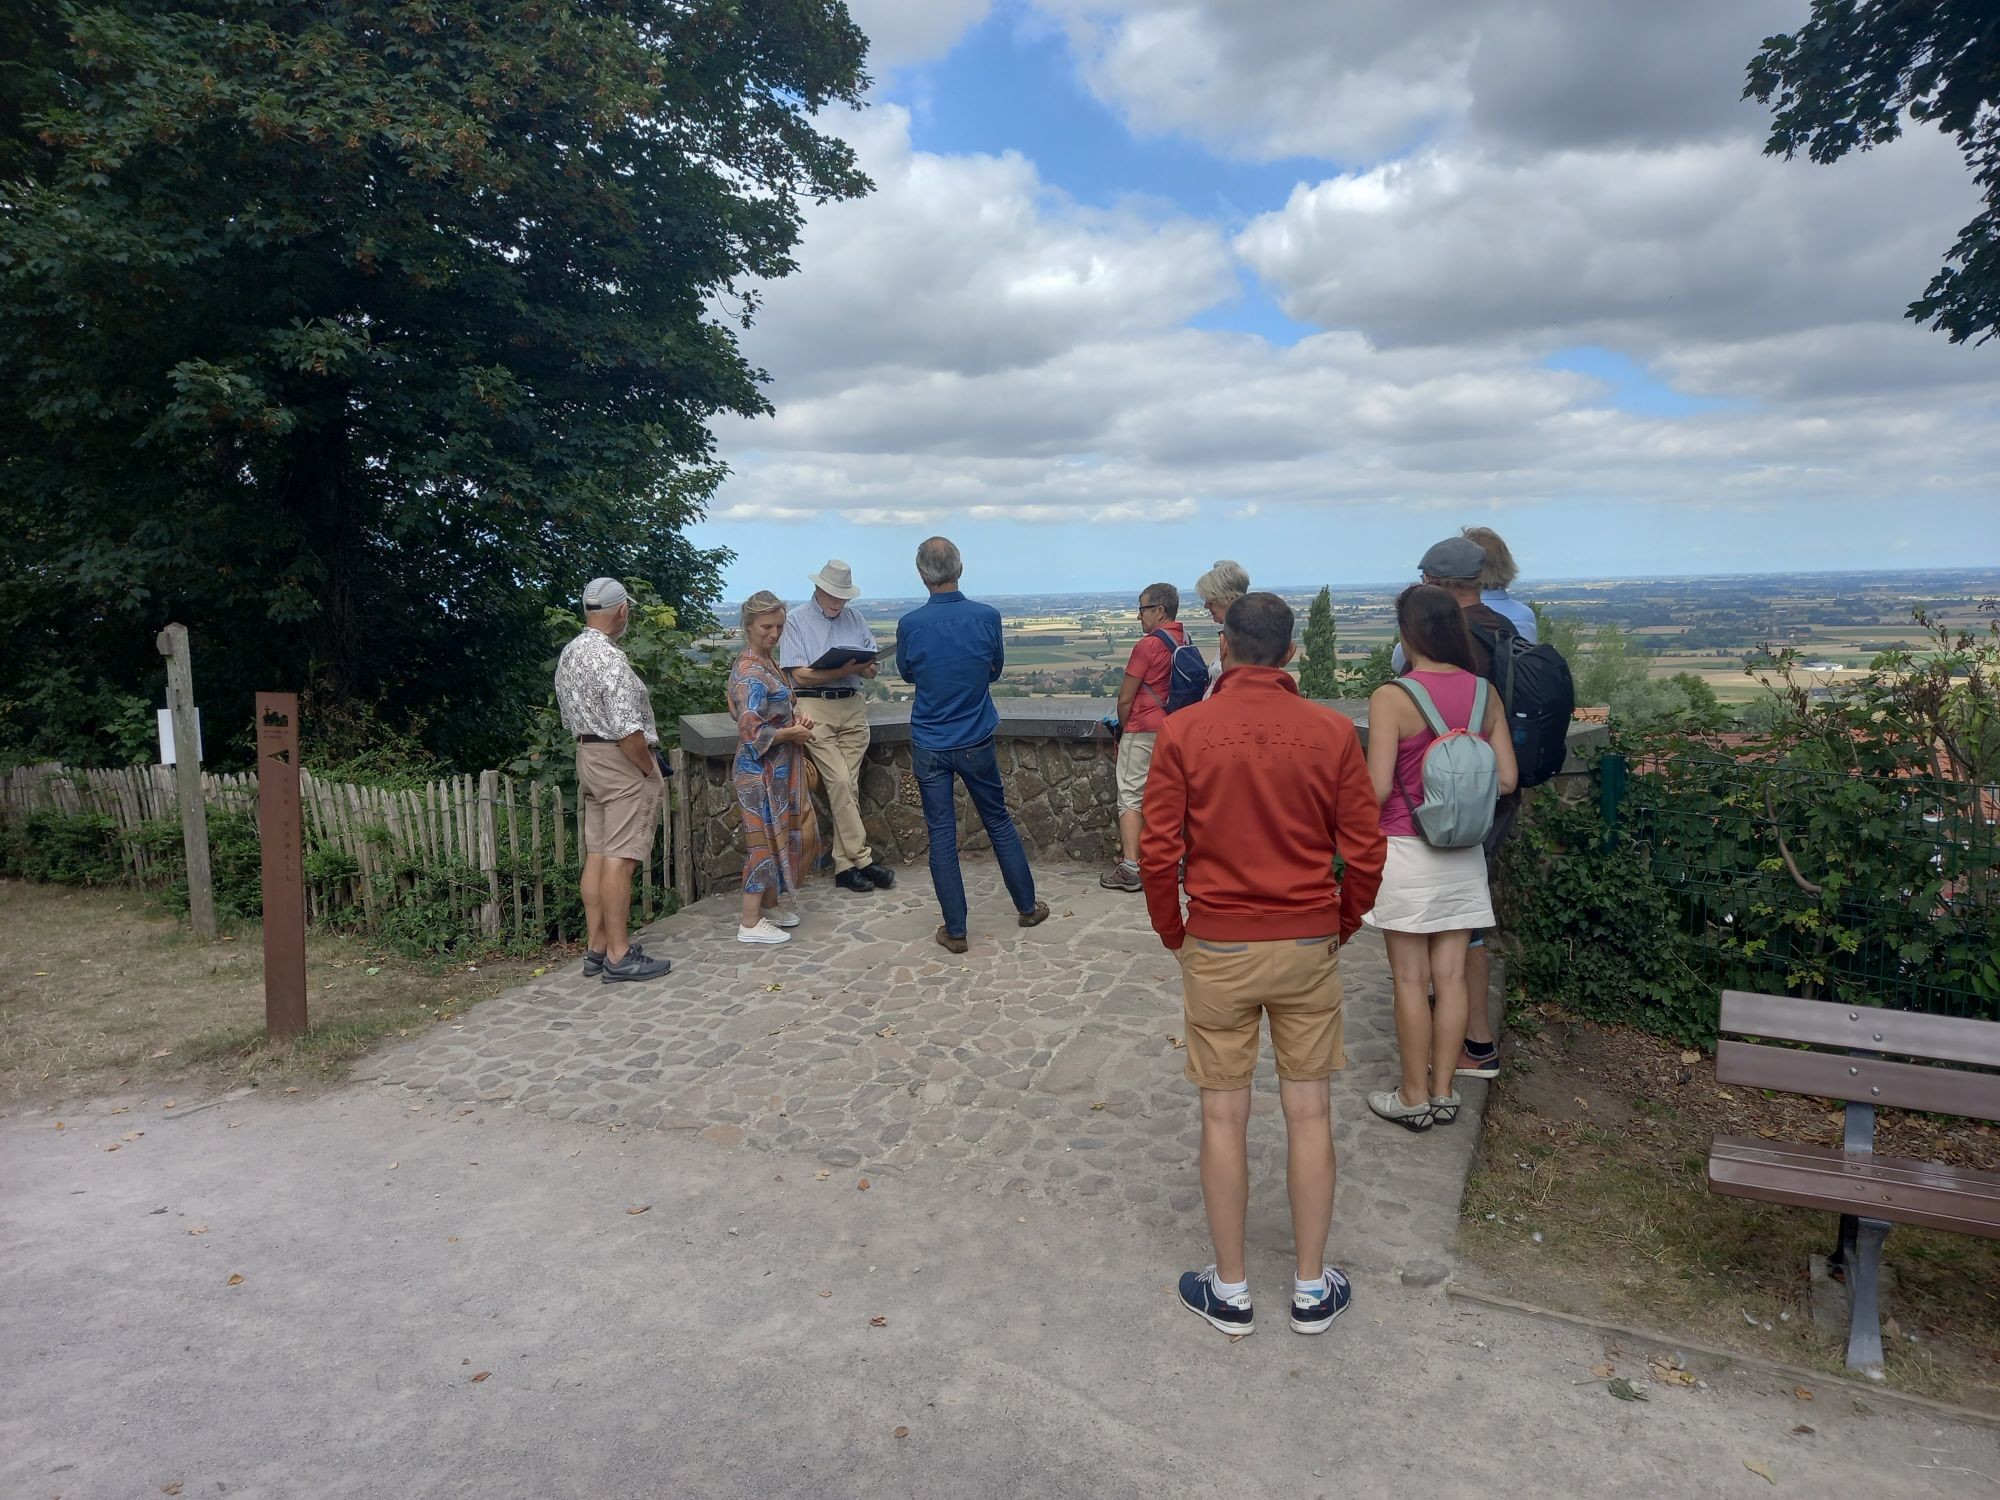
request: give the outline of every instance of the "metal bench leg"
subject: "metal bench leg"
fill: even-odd
[[[1839,1217],[1837,1244],[1828,1259],[1830,1269],[1839,1273],[1843,1280],[1847,1280],[1847,1271],[1853,1262],[1859,1221],[1856,1215],[1844,1214]]]
[[[1882,1250],[1890,1224],[1885,1221],[1865,1217],[1858,1219],[1855,1247],[1846,1264],[1851,1313],[1850,1334],[1846,1359],[1847,1366],[1874,1379],[1883,1379],[1883,1353],[1878,1288]]]

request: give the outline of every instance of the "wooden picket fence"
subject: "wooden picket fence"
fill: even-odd
[[[347,855],[354,873],[335,879],[307,879],[308,917],[374,927],[398,883],[413,884],[415,871],[476,871],[464,899],[485,935],[520,939],[549,932],[550,893],[572,879],[569,863],[582,844],[583,808],[558,787],[488,771],[431,781],[418,788],[389,789],[329,781],[301,772],[301,811],[307,847],[335,848]],[[138,884],[160,884],[170,876],[136,835],[142,825],[179,818],[174,768],[160,765],[115,769],[76,769],[47,764],[14,769],[0,780],[0,820],[16,820],[34,811],[103,814],[117,829],[128,878]],[[694,873],[682,751],[669,751],[673,771],[655,839],[634,881],[643,916],[652,918],[671,889],[682,906],[693,900]],[[203,773],[203,794],[208,807],[257,814],[256,773]]]

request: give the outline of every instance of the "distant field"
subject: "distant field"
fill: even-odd
[[[1978,600],[2000,595],[2000,569],[1953,573],[1583,582],[1516,589],[1516,597],[1539,602],[1557,614],[1579,616],[1589,632],[1614,621],[1652,655],[1652,675],[1698,674],[1728,703],[1748,702],[1764,691],[1744,670],[1745,658],[1771,644],[1795,648],[1806,662],[1824,662],[1829,680],[1862,670],[1882,651],[1923,640],[1910,612],[1919,603],[1953,626],[1985,628]],[[1071,691],[1047,692],[1049,680],[1067,686],[1080,674],[1101,683],[1121,668],[1139,637],[1130,597],[1123,594],[1043,596],[1027,608],[999,598],[1007,639],[1007,682],[1047,696],[1080,697]],[[1354,669],[1367,651],[1393,638],[1394,586],[1333,591],[1342,665]],[[1184,593],[1182,622],[1191,640],[1212,658],[1217,629],[1189,590]],[[885,601],[870,613],[884,651],[893,649],[895,617],[916,601]],[[1303,621],[1313,592],[1281,590]],[[908,695],[890,671],[886,683],[892,693]]]

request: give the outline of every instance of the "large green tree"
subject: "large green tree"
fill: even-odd
[[[1789,158],[1801,150],[1822,165],[1899,137],[1905,115],[1953,136],[1984,195],[1984,210],[1965,225],[1924,294],[1908,306],[1908,315],[1948,334],[1952,342],[1982,342],[2000,332],[2000,23],[1993,0],[1813,0],[1811,18],[1797,32],[1768,37],[1749,66],[1745,96],[1773,106],[1775,122],[1765,150]]]
[[[102,0],[55,7],[28,0],[0,28],[14,51],[0,75],[0,516],[11,566],[0,576],[0,740],[46,748],[51,714],[110,692],[152,694],[153,631],[172,617],[191,625],[213,746],[229,741],[256,687],[304,687],[326,724],[354,705],[464,764],[493,763],[546,692],[547,614],[595,573],[645,578],[690,621],[716,596],[723,554],[692,549],[680,536],[716,482],[709,418],[768,409],[732,331],[755,312],[754,284],[792,271],[802,204],[866,191],[848,146],[814,128],[813,112],[860,96],[865,42],[839,0],[310,0]],[[74,708],[87,732],[105,706]]]
[[[1331,602],[1330,587],[1323,586],[1310,607],[1303,640],[1303,659],[1300,666],[1299,687],[1301,695],[1308,698],[1325,700],[1339,697],[1341,675],[1338,661],[1337,626]]]

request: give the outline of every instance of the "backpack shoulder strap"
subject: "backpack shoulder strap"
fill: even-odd
[[[1487,711],[1490,690],[1488,680],[1483,677],[1475,677],[1475,692],[1466,729],[1468,733],[1476,736],[1482,734]]]
[[[1391,679],[1408,694],[1425,720],[1432,733],[1440,738],[1451,732],[1430,694],[1423,684],[1414,681],[1407,677]]]

